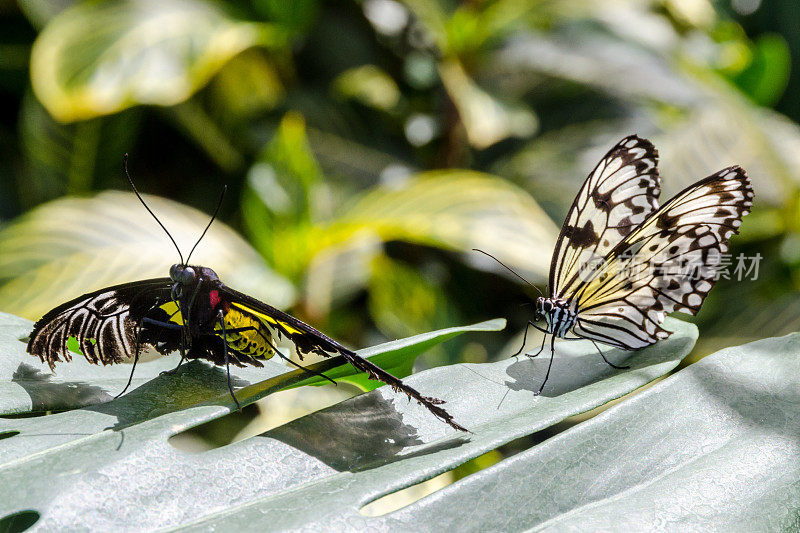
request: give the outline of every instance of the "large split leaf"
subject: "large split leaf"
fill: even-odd
[[[374,528],[427,529],[467,515],[475,529],[489,528],[544,531],[651,530],[655,527],[667,530],[709,530],[788,531],[797,529],[800,495],[797,480],[800,475],[800,357],[800,335],[794,334],[725,349],[692,365],[642,393],[536,447],[459,482],[432,497],[368,524]],[[491,494],[491,506],[485,503]]]
[[[0,280],[7,280],[0,288],[0,309],[35,320],[57,304],[101,287],[142,279],[167,276],[170,265],[178,260],[176,251],[163,231],[146,212],[132,193],[106,192],[91,198],[63,198],[37,208],[0,231]],[[241,237],[221,222],[215,222],[195,252],[191,262],[212,267],[227,284],[282,308],[292,303],[295,291],[290,283],[270,270],[256,252]],[[208,222],[208,215],[170,200],[147,196],[148,205],[160,216],[186,255]]]
[[[429,478],[517,438],[613,400],[669,372],[691,348],[697,335],[693,326],[671,320],[666,325],[676,332],[670,339],[631,355],[613,351],[607,355],[614,361],[630,364],[630,370],[615,370],[605,365],[588,342],[562,343],[557,351],[553,374],[542,396],[533,395],[545,371],[547,359],[511,359],[489,364],[442,367],[408,377],[408,384],[446,400],[448,410],[475,433],[458,434],[417,405],[407,402],[385,387],[307,416],[253,438],[199,454],[191,454],[174,449],[166,440],[176,433],[228,413],[233,404],[225,392],[224,372],[197,363],[171,376],[161,376],[117,400],[97,406],[36,418],[0,419],[0,477],[15,487],[0,503],[0,516],[30,511],[39,515],[39,527],[62,529],[168,528],[191,525],[198,528],[281,529],[301,526],[326,529],[361,528],[384,523],[384,518],[367,518],[358,513],[361,506],[382,495]],[[256,398],[303,378],[297,371],[240,389],[240,397]],[[20,349],[9,340],[2,344],[4,360]],[[195,405],[200,396],[212,397],[215,389],[218,397]],[[257,369],[263,379],[271,370]],[[253,378],[236,378],[237,385]]]
[[[79,4],[60,13],[49,23],[34,44],[31,61],[31,77],[36,95],[54,117],[62,121],[82,120],[113,113],[137,104],[173,105],[184,101],[207,82],[226,62],[241,51],[258,44],[274,44],[281,41],[280,33],[266,25],[232,20],[212,4],[197,0],[161,2],[155,0],[133,1],[118,0],[110,2],[88,2]]]

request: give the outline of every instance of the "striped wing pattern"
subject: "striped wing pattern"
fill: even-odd
[[[660,181],[657,169],[657,151],[649,141],[633,135],[623,139],[606,154],[590,174],[576,197],[568,213],[558,239],[551,264],[550,279],[551,294],[556,297],[568,294],[580,283],[581,270],[595,261],[599,261],[653,212],[658,208],[658,197],[660,193]]]
[[[631,232],[606,256],[601,265],[568,296],[578,311],[577,321],[573,330],[577,335],[626,349],[639,349],[670,335],[660,325],[668,313],[675,311],[696,314],[716,280],[722,254],[727,253],[729,237],[737,233],[743,216],[749,213],[754,195],[749,179],[741,168],[735,166],[724,169],[685,189],[648,217],[641,225]]]
[[[70,338],[76,339],[80,349],[88,361],[94,364],[114,364],[133,357],[136,345],[136,325],[141,317],[157,303],[169,300],[170,278],[158,278],[114,286],[81,296],[53,309],[41,318],[34,326],[27,349],[29,353],[38,357],[53,369],[56,361],[71,361],[72,355],[67,346]],[[144,336],[140,340],[140,350],[159,345],[159,338]]]

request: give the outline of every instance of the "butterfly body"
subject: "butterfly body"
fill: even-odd
[[[563,298],[551,298],[539,297],[536,302],[536,316],[544,318],[547,332],[552,334],[560,338],[564,338],[574,325],[577,317],[577,312],[572,304]]]

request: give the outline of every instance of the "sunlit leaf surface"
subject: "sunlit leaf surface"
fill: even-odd
[[[412,386],[445,399],[450,412],[474,433],[460,434],[384,387],[299,419],[254,437],[202,453],[181,452],[167,442],[170,436],[228,413],[233,405],[226,391],[224,371],[201,363],[188,364],[173,376],[159,376],[119,399],[100,405],[41,417],[0,419],[0,476],[15,487],[0,503],[0,516],[30,510],[40,515],[38,525],[43,528],[147,529],[193,525],[198,528],[279,529],[302,527],[334,530],[388,526],[394,517],[363,517],[358,509],[378,497],[429,478],[508,442],[613,400],[671,371],[694,344],[696,328],[670,319],[666,326],[676,332],[667,340],[633,354],[609,351],[610,359],[632,365],[629,370],[615,370],[603,363],[590,343],[559,343],[553,374],[542,396],[534,396],[548,360],[509,359],[490,364],[441,367],[406,378]],[[5,381],[4,403],[18,397],[30,402],[31,392],[46,388],[51,396],[67,389],[104,388],[85,373],[79,381],[57,379],[26,353],[18,337],[24,335],[31,323],[5,316],[0,341]],[[281,373],[278,364],[236,372],[235,384],[246,386],[238,393],[250,401],[302,379],[300,372]],[[9,374],[27,367],[28,381],[15,381]],[[477,502],[467,499],[452,503],[474,510]],[[164,486],[169,486],[169,497],[162,497]],[[272,375],[272,380],[246,385]]]
[[[458,519],[468,512],[472,524],[493,527],[502,522],[504,530],[565,531],[610,530],[643,531],[656,527],[666,530],[707,530],[710,525],[719,530],[786,531],[797,530],[800,498],[796,480],[800,474],[800,419],[797,408],[800,403],[800,336],[794,334],[726,349],[707,357],[630,399],[544,443],[463,480],[429,498],[387,517],[380,523],[398,529],[435,524]],[[493,505],[479,505],[491,493]]]
[[[396,186],[383,186],[367,194],[342,214],[322,235],[332,240],[361,231],[373,232],[385,240],[400,240],[436,246],[477,255],[470,249],[478,248],[492,254],[535,279],[543,279],[548,271],[550,258],[543,251],[552,251],[557,231],[555,224],[526,192],[509,183],[481,173],[466,171],[431,171],[414,177]],[[478,264],[489,265],[480,258],[476,258]]]
[[[253,23],[235,21],[227,17],[218,7],[200,0],[183,0],[160,2],[155,0],[133,1],[118,0],[109,2],[83,3],[61,12],[48,24],[35,43],[31,63],[33,86],[37,96],[53,116],[62,121],[82,120],[119,111],[137,104],[173,105],[185,100],[236,54],[256,44],[273,42],[279,38],[271,28]]]

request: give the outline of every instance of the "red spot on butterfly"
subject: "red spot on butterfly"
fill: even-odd
[[[209,294],[210,304],[213,309],[216,309],[221,300],[219,296],[219,294],[217,290],[212,290]]]

